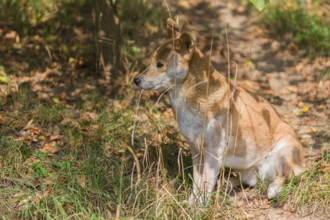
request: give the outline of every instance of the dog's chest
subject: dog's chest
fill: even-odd
[[[188,142],[199,145],[203,144],[201,142],[204,124],[204,121],[201,115],[199,115],[195,112],[190,110],[186,110],[182,111],[178,110],[177,113],[177,117],[179,128],[181,132],[184,136]]]
[[[174,96],[170,95],[172,107],[176,118],[178,122],[178,124],[180,131],[190,145],[197,147],[200,147],[207,141],[205,136],[211,135],[212,131],[207,131],[208,135],[204,135],[208,129],[208,123],[204,120],[206,116],[202,113],[194,109],[189,109],[186,104],[184,98],[178,98],[174,99]]]

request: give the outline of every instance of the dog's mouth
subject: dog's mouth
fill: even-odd
[[[140,79],[140,81],[136,80],[134,80],[135,84],[141,88],[147,90],[157,90],[160,86],[161,88],[162,83],[161,82],[156,84],[152,84],[150,81],[144,84]]]
[[[157,90],[158,88],[161,84],[162,83],[157,83],[159,84],[155,84],[144,88],[144,89],[149,90]]]

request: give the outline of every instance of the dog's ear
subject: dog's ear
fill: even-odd
[[[171,39],[175,39],[179,37],[180,37],[181,33],[179,26],[172,18],[168,18],[167,21],[167,28],[168,38]]]
[[[183,33],[178,40],[176,47],[177,51],[181,53],[183,55],[188,59],[192,59],[191,58],[195,50],[195,44],[190,34],[186,33]]]

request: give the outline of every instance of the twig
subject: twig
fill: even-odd
[[[141,171],[140,164],[138,158],[133,150],[130,146],[127,145],[125,146],[128,151],[130,152],[134,159],[136,165],[137,177],[137,181],[136,185],[137,184],[141,181]]]
[[[133,147],[134,145],[134,139],[136,126],[137,120],[138,122],[137,115],[139,106],[141,97],[144,90],[142,89],[137,100],[136,105],[135,117],[134,119],[133,128],[131,136],[131,143]]]

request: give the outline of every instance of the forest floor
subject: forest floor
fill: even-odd
[[[229,73],[233,82],[253,91],[267,99],[296,131],[306,153],[306,173],[299,179],[290,179],[279,199],[268,201],[264,188],[244,188],[228,194],[223,192],[218,201],[209,208],[201,209],[180,202],[188,197],[191,186],[191,157],[185,141],[179,133],[166,94],[160,98],[160,93],[147,91],[142,94],[132,81],[151,53],[162,40],[164,32],[157,27],[149,26],[146,36],[143,27],[135,31],[134,48],[137,62],[131,61],[130,72],[119,78],[116,87],[111,87],[108,81],[95,73],[94,56],[91,40],[93,36],[90,24],[85,24],[79,11],[74,8],[69,12],[58,10],[63,14],[58,17],[50,17],[47,21],[57,25],[62,17],[71,13],[75,19],[70,20],[74,25],[64,28],[55,25],[45,35],[44,24],[32,28],[29,35],[23,36],[8,23],[0,21],[0,78],[0,95],[0,216],[4,219],[60,218],[71,219],[107,219],[116,217],[136,219],[330,219],[330,98],[329,58],[320,56],[310,57],[292,41],[292,36],[275,36],[260,25],[255,11],[246,5],[231,1],[181,1],[167,1],[169,11],[188,21],[190,33],[196,38],[197,47],[210,56],[214,65],[224,75],[228,76],[228,58],[231,62]],[[64,36],[59,40],[58,33]]]

